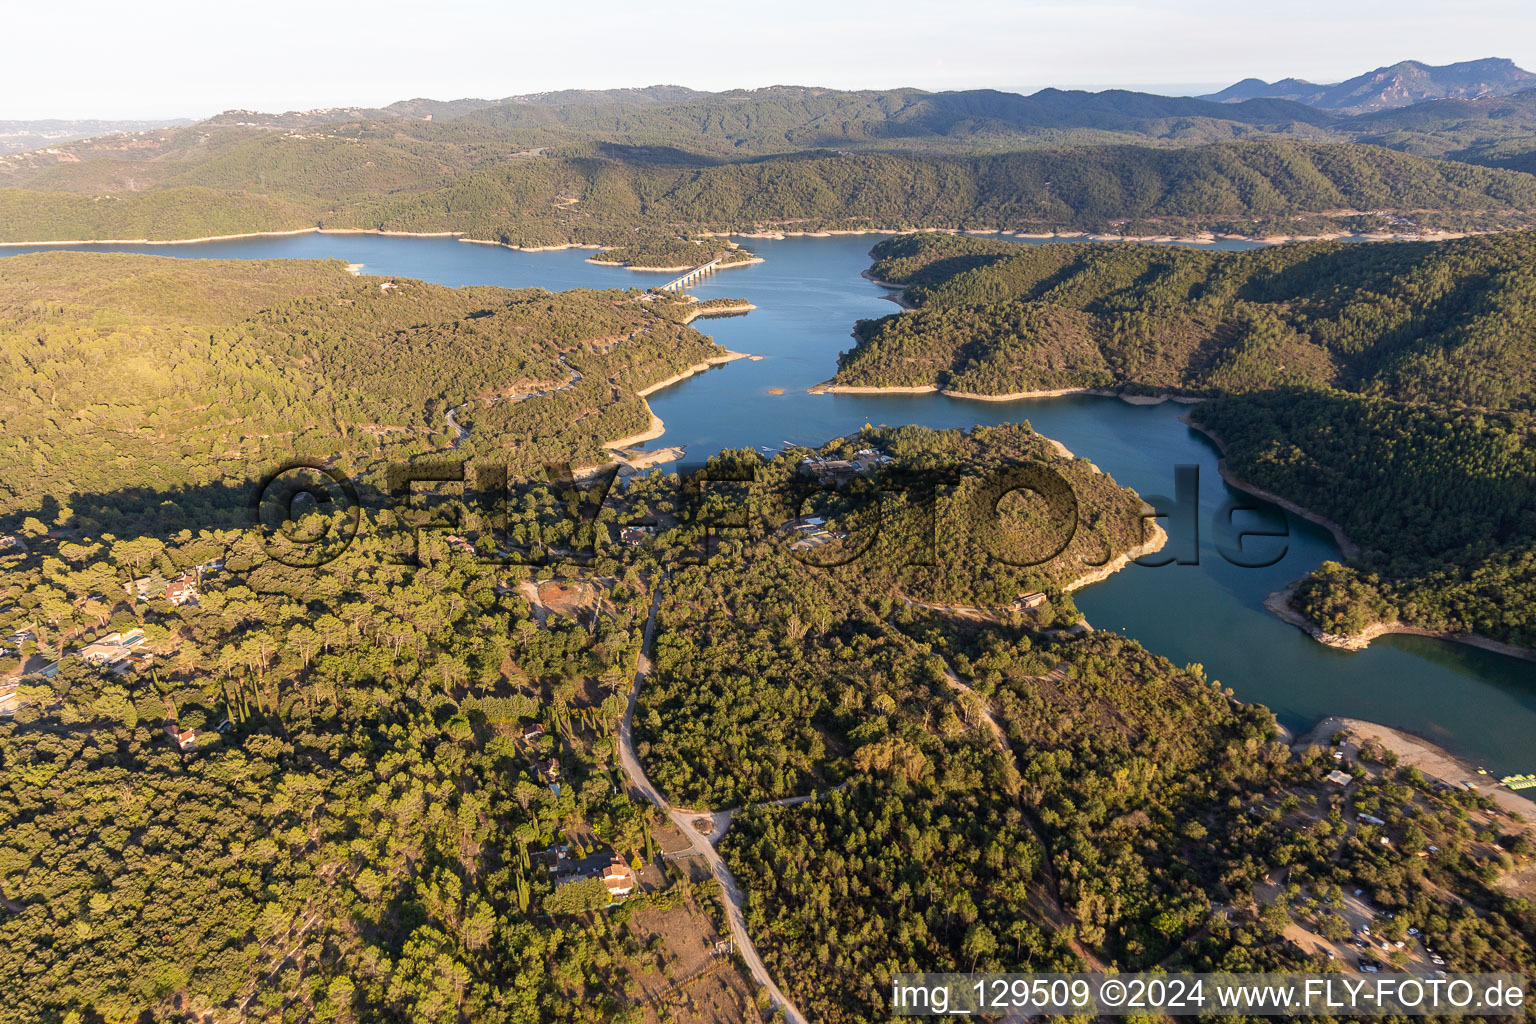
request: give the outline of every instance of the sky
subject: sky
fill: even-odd
[[[1196,93],[1249,76],[1334,82],[1406,58],[1437,64],[1497,55],[1536,70],[1536,5],[1529,0],[1481,0],[1475,5],[1434,0],[1298,0],[1262,4],[1233,0],[1031,2],[980,0],[956,4],[932,0],[789,0],[664,3],[379,0],[338,4],[317,0],[210,3],[205,0],[57,0],[48,4],[6,3],[0,37],[0,119],[201,117],[230,108],[276,111],[347,105],[380,106],[405,98],[497,97],[565,88],[607,88],[667,83],[712,90],[790,84],[852,88],[1003,89],[1145,87]]]

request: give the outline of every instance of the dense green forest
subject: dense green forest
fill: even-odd
[[[677,320],[676,301],[642,292],[510,290],[486,287],[452,289],[416,281],[350,276],[341,263],[286,261],[196,261],[129,255],[56,253],[0,258],[1,463],[27,469],[0,480],[0,514],[16,517],[40,508],[70,508],[87,534],[106,528],[127,535],[138,517],[174,529],[220,524],[249,500],[245,485],[279,464],[299,458],[320,459],[363,481],[382,486],[381,466],[453,449],[457,437],[445,416],[458,407],[457,423],[471,434],[456,446],[526,473],[551,460],[590,465],[610,460],[603,443],[647,429],[650,413],[634,392],[724,351]]]
[[[953,228],[1165,234],[1204,230],[1266,235],[1366,231],[1488,230],[1531,225],[1536,196],[1531,170],[1532,93],[1430,103],[1349,118],[1287,100],[1255,99],[1231,103],[1112,90],[1098,93],[1046,89],[1028,97],[989,89],[935,94],[912,89],[852,92],[791,86],[713,93],[660,87],[476,101],[407,101],[385,109],[347,109],[276,116],[235,110],[195,125],[126,137],[106,137],[0,159],[0,240],[180,238],[313,227],[455,233],[526,246],[577,244],[624,248],[623,262],[662,267],[679,231]]]
[[[1053,388],[1139,386],[1192,394],[1236,393],[1284,386],[1331,387],[1412,402],[1530,410],[1536,390],[1531,341],[1536,325],[1527,299],[1536,289],[1536,233],[1517,232],[1437,243],[1308,243],[1230,252],[1139,245],[1071,244],[1031,245],[940,235],[907,236],[879,243],[870,276],[906,287],[905,298],[919,308],[860,325],[860,343],[842,358],[837,383],[869,385],[937,384],[957,390],[993,394]]]
[[[1351,804],[1321,779],[1335,763],[1315,747],[1298,760],[1278,741],[1268,712],[1236,703],[1197,664],[1178,668],[1120,636],[1059,630],[1077,615],[1065,603],[1045,618],[928,609],[906,597],[910,570],[891,569],[911,547],[830,573],[773,557],[771,541],[750,534],[725,540],[708,564],[674,571],[659,605],[655,670],[641,693],[635,732],[652,777],[685,806],[739,806],[721,848],[748,897],[747,918],[774,975],[812,1020],[848,1023],[886,1019],[888,977],[900,970],[1062,970],[1092,967],[1249,970],[1322,969],[1322,955],[1293,943],[1291,908],[1306,929],[1337,936],[1340,890],[1368,884],[1379,905],[1455,944],[1457,964],[1511,965],[1529,962],[1533,923],[1526,903],[1483,889],[1496,864],[1514,861],[1489,835],[1525,851],[1517,832],[1488,831],[1474,794],[1435,795],[1427,783],[1365,782]],[[1030,451],[1026,431],[1000,428],[972,438],[928,431],[925,443],[952,456],[971,444]],[[1353,808],[1392,820],[1390,848],[1344,817]],[[859,438],[893,450],[918,436],[905,428]],[[1458,853],[1432,864],[1416,858],[1429,842]],[[818,799],[785,808],[761,802],[811,791]],[[1440,886],[1469,895],[1487,914],[1445,899]],[[1286,898],[1268,893],[1272,871],[1287,876]]]
[[[643,694],[636,725],[642,753],[652,752],[654,779],[686,805],[727,806],[783,797],[847,779],[860,765],[867,708],[883,702],[868,686],[877,675],[895,702],[927,702],[944,694],[943,676],[864,605],[874,593],[905,607],[961,607],[1011,621],[1024,616],[1011,607],[1023,593],[1042,592],[1049,602],[1027,616],[1039,628],[1072,626],[1080,618],[1065,587],[1151,537],[1141,499],[1083,461],[1062,458],[1026,426],[977,427],[971,434],[914,427],[867,429],[828,448],[823,454],[844,458],[865,447],[889,454],[893,461],[865,481],[828,494],[817,490],[807,508],[793,508],[798,452],[766,464],[750,451],[734,455],[731,472],[756,480],[741,496],[744,536],[714,560],[675,571],[657,618],[656,671]],[[1052,501],[1039,491],[986,501],[988,480],[1017,467],[1049,471],[1072,493],[1066,504]],[[849,536],[813,551],[797,552],[776,526],[801,511],[815,511]]]
[[[722,267],[749,262],[756,259],[750,251],[713,237],[686,238],[662,233],[648,233],[645,237],[607,248],[593,260],[614,263],[646,270],[675,269],[689,269],[719,258]]]
[[[938,235],[897,237],[876,246],[871,277],[900,286],[915,309],[859,325],[859,344],[841,358],[836,383],[869,386],[936,384],[952,391],[993,394],[1066,388],[1106,388],[1217,397],[1189,414],[1221,439],[1229,467],[1239,477],[1339,523],[1365,551],[1349,569],[1332,567],[1304,581],[1294,599],[1298,608],[1327,633],[1355,634],[1378,621],[1485,636],[1529,647],[1536,641],[1536,624],[1530,617],[1536,538],[1533,438],[1536,410],[1535,234],[1517,232],[1443,242],[1372,245],[1308,243],[1230,253],[1131,245],[1033,245]]]
[[[1450,99],[1416,104],[1406,108],[1365,115],[1347,122],[1358,141],[1424,156],[1443,157],[1476,164],[1531,172],[1536,166],[1536,89],[1508,96],[1488,96],[1475,99]]]
[[[1202,403],[1192,416],[1222,440],[1228,468],[1239,478],[1286,496],[1337,521],[1363,552],[1347,566],[1331,563],[1302,581],[1292,602],[1309,620],[1331,634],[1356,635],[1372,624],[1398,622],[1431,630],[1484,636],[1530,648],[1536,641],[1536,426],[1529,415],[1487,414],[1445,410],[1336,393],[1276,391]]]
[[[1265,710],[1236,704],[1195,665],[1179,669],[1121,637],[1056,631],[1077,614],[1055,588],[1049,617],[973,620],[927,610],[898,596],[887,556],[832,572],[784,555],[775,485],[746,503],[748,530],[724,533],[713,558],[685,567],[707,523],[735,508],[689,500],[677,477],[638,477],[596,517],[604,530],[637,518],[660,527],[646,546],[602,545],[587,570],[552,577],[596,595],[591,614],[531,603],[527,573],[445,549],[415,566],[392,565],[370,534],[320,574],[270,564],[253,536],[216,530],[95,541],[32,537],[32,550],[7,564],[5,625],[35,628],[26,651],[52,657],[110,629],[144,628],[155,668],[117,676],[69,658],[53,678],[24,677],[21,708],[0,726],[0,962],[13,982],[0,1020],[189,1019],[209,1011],[246,1020],[665,1021],[643,996],[683,978],[700,953],[666,936],[719,934],[717,895],[653,859],[666,830],[617,774],[615,738],[652,594],[658,590],[657,669],[642,689],[636,723],[644,763],[671,796],[718,806],[780,793],[824,792],[812,803],[739,812],[722,848],[747,894],[748,926],[776,978],[817,1021],[884,1020],[884,988],[893,969],[1030,969],[1104,965],[1247,969],[1323,966],[1282,934],[1290,920],[1331,935],[1342,889],[1366,885],[1398,931],[1417,923],[1458,969],[1531,970],[1530,908],[1489,884],[1530,845],[1471,793],[1435,794],[1421,778],[1366,775],[1347,799],[1320,780],[1334,764],[1316,749],[1289,759]],[[608,908],[579,884],[558,886],[542,853],[555,844],[631,857],[650,879],[646,896]],[[897,430],[849,440],[915,458],[923,451],[1045,457],[1027,428],[961,434]],[[730,970],[671,1005],[676,1020],[761,1021],[750,989]],[[195,606],[127,599],[120,582],[150,570],[167,576],[218,556]],[[560,495],[536,488],[512,512],[515,531],[558,536]],[[797,466],[798,450],[757,468],[769,485]],[[165,723],[202,730],[184,752],[162,735]],[[720,458],[711,477],[740,476],[752,454]],[[1284,901],[1264,888],[1267,871],[1288,870]],[[1385,848],[1356,812],[1387,819]],[[560,767],[558,788],[533,770],[552,756]]]
[[[1196,666],[1176,667],[1123,638],[1079,631],[1068,583],[1146,538],[1141,500],[1021,425],[964,432],[872,427],[813,454],[889,458],[840,488],[810,487],[797,448],[771,461],[732,451],[708,466],[710,488],[663,475],[636,477],[594,513],[592,555],[577,567],[579,494],[567,483],[526,485],[505,505],[507,543],[568,555],[541,571],[429,543],[421,560],[398,565],[391,536],[371,529],[322,570],[275,564],[255,533],[210,527],[211,496],[282,451],[340,454],[367,481],[372,460],[446,452],[454,439],[442,416],[457,407],[461,455],[524,464],[580,452],[619,426],[638,386],[719,350],[676,323],[681,304],[641,293],[454,289],[350,276],[336,263],[192,261],[58,254],[0,261],[12,403],[4,412],[10,464],[37,470],[14,494],[29,550],[5,556],[0,632],[31,631],[0,672],[20,673],[16,715],[0,722],[0,965],[13,981],[0,1021],[188,1019],[210,1012],[244,1020],[565,1021],[762,1020],[753,988],[731,964],[678,994],[722,930],[718,890],[655,856],[670,829],[626,788],[615,744],[649,609],[656,608],[655,668],[639,693],[634,727],[643,764],[670,799],[714,808],[821,790],[818,801],[741,811],[721,847],[746,893],[749,929],[779,983],[819,1022],[879,1021],[891,970],[1166,965],[1239,969],[1323,966],[1282,934],[1293,913],[1317,931],[1337,927],[1326,902],[1351,885],[1428,931],[1457,968],[1531,970],[1530,908],[1489,883],[1529,849],[1471,793],[1439,796],[1411,779],[1365,777],[1348,800],[1324,788],[1325,755],[1289,759],[1265,710],[1238,705]],[[590,881],[560,886],[547,865],[553,845],[639,865],[647,894],[609,908]],[[70,656],[93,638],[142,627],[154,667],[117,676]],[[167,578],[213,560],[194,606],[131,598],[122,584],[147,573]],[[812,552],[794,550],[780,523],[813,512],[849,532]],[[1387,819],[1399,850],[1344,815],[1364,810]],[[652,523],[657,536],[635,547],[611,542],[624,522]],[[1002,469],[1038,489],[1009,500],[986,476]],[[559,610],[535,581],[589,596]],[[1260,888],[1275,867],[1289,869],[1284,902]],[[474,520],[463,530],[485,556],[498,541]],[[1050,470],[1072,493],[1067,503],[1029,471]],[[1033,589],[1048,599],[1027,614],[1007,605]],[[200,730],[182,751],[163,728]],[[1428,841],[1445,852],[1431,863],[1413,856]]]
[[[880,752],[849,788],[794,808],[763,807],[738,816],[723,844],[738,877],[751,881],[751,923],[779,937],[770,962],[814,1019],[841,1023],[883,1019],[885,979],[895,971],[1144,969],[1253,971],[1327,969],[1323,956],[1295,942],[1293,919],[1315,934],[1349,936],[1338,909],[1344,891],[1364,884],[1376,904],[1396,914],[1387,925],[1396,936],[1411,927],[1453,937],[1458,965],[1529,963],[1533,925],[1525,902],[1494,894],[1497,910],[1484,916],[1442,896],[1437,886],[1478,894],[1503,848],[1471,852],[1476,834],[1488,834],[1454,796],[1435,797],[1420,776],[1415,787],[1390,777],[1342,798],[1320,781],[1332,762],[1316,747],[1297,760],[1273,740],[1266,714],[1229,703],[1195,665],[1179,669],[1115,635],[1052,644],[1006,628],[974,628],[886,609],[929,660],[948,661],[973,690],[940,707],[911,698],[867,712],[859,740]],[[1382,846],[1371,827],[1352,828],[1342,813],[1354,809],[1389,820],[1393,846]],[[1416,858],[1430,843],[1459,853],[1430,863]]]
[[[367,123],[301,134],[228,128],[204,145],[172,148],[155,159],[86,153],[87,159],[0,176],[1,241],[33,241],[66,238],[184,238],[245,231],[314,228],[446,232],[522,246],[569,244],[626,247],[631,261],[655,263],[662,255],[637,252],[635,228],[643,228],[663,246],[677,232],[929,228],[1106,231],[1135,235],[1207,230],[1267,234],[1365,230],[1480,230],[1529,225],[1536,207],[1536,179],[1523,173],[1413,157],[1376,147],[1270,139],[1170,148],[1129,145],[1080,146],[977,155],[811,150],[733,159],[702,156],[670,147],[618,145],[606,140],[512,153],[485,140],[402,137]]]
[[[298,139],[350,131],[463,148],[501,146],[503,153],[598,142],[679,151],[728,159],[817,149],[996,152],[1045,146],[1123,144],[1174,147],[1265,137],[1374,143],[1426,155],[1481,162],[1481,149],[1529,129],[1528,109],[1535,92],[1427,102],[1351,117],[1290,100],[1267,98],[1225,102],[1115,90],[1092,92],[1046,88],[1028,96],[991,89],[935,93],[912,89],[848,91],[782,86],[708,94],[678,87],[554,93],[505,100],[407,101],[382,109],[344,109],[275,115],[233,110],[190,127],[141,136],[127,149],[99,140],[73,144],[66,152],[94,156],[115,152],[142,163],[150,156],[279,131]],[[23,177],[44,166],[68,176],[90,176],[90,171],[68,171],[42,153],[0,166],[0,173]],[[166,171],[145,167],[156,180]]]
[[[3,580],[7,629],[32,628],[23,656],[48,660],[106,631],[142,627],[155,666],[118,676],[69,657],[52,678],[23,677],[20,708],[0,722],[0,959],[10,984],[0,1020],[22,1022],[236,1019],[253,1021],[314,1020],[647,1022],[683,1008],[667,991],[707,959],[721,929],[717,889],[655,859],[663,827],[647,804],[630,799],[619,770],[614,739],[649,599],[635,567],[599,562],[599,613],[577,617],[530,604],[512,571],[449,551],[417,567],[392,566],[369,535],[320,576],[271,564],[254,533],[208,531],[71,541],[34,537],[30,554],[8,562]],[[618,855],[643,870],[646,894],[596,913],[587,881],[564,886],[551,869],[556,845],[576,858]],[[224,564],[203,575],[198,604],[128,600],[121,583],[147,571],[169,576],[214,557]],[[682,1001],[715,1006],[709,1020],[752,1020],[752,990],[730,965]],[[161,727],[200,731],[180,750]],[[554,759],[558,784],[534,769]]]

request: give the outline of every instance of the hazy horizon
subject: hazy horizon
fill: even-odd
[[[682,83],[657,81],[624,85],[588,86],[566,86],[561,89],[540,89],[480,96],[438,95],[422,92],[399,96],[382,103],[334,103],[278,108],[254,106],[247,104],[203,110],[110,116],[88,115],[69,117],[52,116],[12,117],[0,110],[0,122],[39,123],[49,121],[72,122],[102,121],[125,122],[176,121],[180,120],[199,121],[232,110],[247,110],[260,113],[277,114],[310,110],[354,108],[365,109],[383,108],[397,102],[421,99],[452,101],[467,99],[495,100],[517,95],[526,95],[567,90],[643,88],[666,85],[682,86],[705,92],[723,92],[735,89],[763,89],[773,86],[732,86],[708,90]],[[972,86],[968,89],[988,89],[1027,96],[1048,88],[1088,92],[1120,90],[1171,96],[1193,96],[1215,92],[1234,83],[1230,81],[1187,83],[1092,83],[1075,85],[1001,86]],[[838,88],[853,91],[867,90],[924,89],[916,85],[862,86],[830,87],[819,83],[781,82],[776,86],[816,88]],[[953,91],[941,89],[926,89],[931,92]]]
[[[1471,12],[1421,0],[1342,2],[1299,0],[1283,9],[1232,9],[1214,0],[1163,2],[1010,3],[986,0],[940,10],[908,0],[829,4],[790,0],[764,10],[730,6],[691,9],[668,21],[650,10],[604,0],[586,5],[579,24],[554,9],[510,10],[476,0],[449,0],[424,21],[419,5],[383,0],[367,8],[326,8],[296,0],[272,0],[261,20],[183,0],[163,0],[131,9],[99,0],[85,0],[65,12],[57,7],[24,8],[8,14],[12,40],[8,80],[29,85],[0,97],[0,120],[198,118],[231,108],[273,112],[344,106],[377,107],[408,98],[494,98],[538,92],[676,83],[707,91],[795,84],[844,89],[922,88],[934,91],[983,88],[1029,93],[1045,87],[1098,90],[1110,87],[1176,94],[1208,92],[1247,77],[1335,82],[1409,58],[1437,65],[1498,55],[1536,67],[1536,9],[1512,0],[1491,0]]]

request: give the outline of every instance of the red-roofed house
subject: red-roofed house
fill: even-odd
[[[616,899],[626,896],[633,892],[637,884],[637,880],[633,869],[620,858],[615,857],[604,873],[603,882],[610,896]]]
[[[179,606],[197,603],[200,595],[197,589],[197,577],[191,573],[185,573],[169,583],[165,592],[165,597],[171,604]]]

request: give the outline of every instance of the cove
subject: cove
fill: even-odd
[[[649,396],[667,431],[649,447],[685,446],[690,465],[726,448],[778,449],[784,442],[815,445],[871,424],[919,424],[940,429],[1025,421],[1144,495],[1172,495],[1176,466],[1198,466],[1201,515],[1198,564],[1129,568],[1073,596],[1094,627],[1122,632],[1179,664],[1196,662],[1242,700],[1265,704],[1293,732],[1309,728],[1327,714],[1357,717],[1417,734],[1498,775],[1536,770],[1536,665],[1463,645],[1414,636],[1380,637],[1363,653],[1326,648],[1262,609],[1265,596],[1340,553],[1326,531],[1226,486],[1217,473],[1218,455],[1212,443],[1180,422],[1181,405],[1133,406],[1113,398],[1078,396],[999,403],[971,401],[939,395],[810,395],[805,389],[832,376],[855,321],[895,312],[887,291],[859,276],[869,266],[868,250],[882,235],[743,240],[766,262],[716,273],[690,290],[700,298],[744,297],[758,308],[744,316],[695,321],[694,326],[730,349],[764,357],[727,363]],[[83,251],[131,251],[178,258],[336,258],[363,264],[366,273],[414,277],[451,286],[490,284],[512,287],[650,287],[673,277],[585,263],[589,251],[523,252],[441,238],[309,234],[172,246],[69,245]],[[1285,556],[1266,568],[1243,568],[1222,557],[1211,519],[1228,500],[1260,511],[1237,514],[1240,526],[1288,521]],[[1277,542],[1260,539],[1247,542],[1268,553]],[[16,247],[0,255],[59,247]]]

